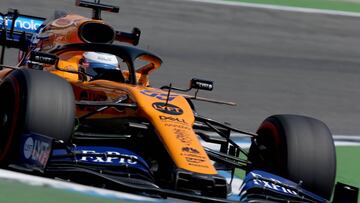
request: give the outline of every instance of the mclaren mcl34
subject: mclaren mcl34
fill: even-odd
[[[119,7],[94,2],[76,1],[76,5],[93,9],[92,18],[56,11],[54,17],[46,19],[34,16],[22,15],[14,8],[0,15],[0,42],[2,49],[0,62],[0,166],[8,169],[85,184],[160,198],[170,197],[201,202],[227,202],[236,201],[229,196],[237,196],[236,202],[301,202],[322,203],[329,202],[333,192],[336,172],[336,157],[332,134],[324,123],[316,119],[298,115],[275,115],[265,119],[256,133],[246,132],[202,116],[194,109],[193,100],[232,105],[233,103],[204,98],[187,94],[189,90],[213,90],[213,81],[192,78],[189,89],[176,88],[171,85],[155,88],[150,86],[149,74],[159,68],[162,61],[157,55],[136,47],[140,38],[140,29],[134,28],[132,32],[118,31],[101,19],[101,11],[118,12]],[[243,170],[246,174],[238,194],[231,190],[230,181],[221,175],[225,171],[233,177],[236,170]],[[18,64],[14,66],[3,65],[5,47],[19,48]],[[235,133],[240,133],[252,139],[250,149],[242,149],[231,136]],[[338,187],[333,202],[341,202],[352,194],[349,187]],[[217,146],[211,149],[202,145],[207,142]]]

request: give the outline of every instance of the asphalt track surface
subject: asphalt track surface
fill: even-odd
[[[129,31],[135,26],[141,28],[142,32],[140,47],[155,52],[164,59],[163,67],[152,75],[152,86],[159,86],[171,83],[176,86],[187,87],[189,80],[193,77],[215,80],[214,92],[203,92],[199,95],[237,102],[239,106],[231,107],[198,102],[198,112],[218,120],[232,123],[236,127],[254,132],[265,117],[274,114],[289,113],[313,116],[327,123],[334,134],[360,134],[360,18],[317,14],[308,14],[250,8],[215,5],[177,0],[117,0],[111,2],[120,6],[120,14],[103,14],[103,18],[120,30]],[[21,13],[46,17],[52,15],[56,8],[90,16],[89,10],[75,7],[72,0],[56,0],[51,1],[39,0],[0,0],[1,12],[6,12],[7,7],[18,8]],[[15,52],[8,52],[7,62],[12,63],[16,57]]]

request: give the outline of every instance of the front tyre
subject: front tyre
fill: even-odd
[[[31,132],[48,136],[66,142],[70,142],[71,137],[74,125],[75,115],[75,106],[73,90],[70,84],[63,79],[50,73],[36,70],[26,69],[20,69],[13,71],[6,76],[0,84],[0,166],[6,166],[9,162],[17,148],[20,134],[24,133]]]
[[[334,185],[336,173],[336,157],[335,148],[331,132],[326,125],[322,122],[313,118],[295,115],[276,115],[265,119],[258,129],[258,137],[253,140],[249,152],[249,159],[253,164],[251,169],[259,169],[273,173],[289,179],[298,183],[301,181],[304,188],[317,194],[325,198],[330,199]]]

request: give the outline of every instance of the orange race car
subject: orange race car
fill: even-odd
[[[251,201],[320,202],[328,202],[333,190],[336,171],[335,149],[330,131],[321,121],[308,117],[292,115],[278,115],[267,118],[256,133],[245,132],[201,116],[196,112],[192,100],[198,100],[233,105],[233,103],[214,100],[178,93],[193,90],[212,90],[213,82],[192,78],[190,88],[186,90],[168,86],[154,88],[150,86],[149,74],[160,67],[162,60],[154,54],[134,47],[139,43],[140,31],[137,27],[130,33],[117,31],[101,19],[101,11],[119,12],[118,7],[93,2],[77,1],[76,5],[93,9],[92,18],[56,11],[54,17],[47,20],[32,16],[20,15],[17,10],[11,10],[0,17],[1,33],[0,45],[20,49],[18,66],[1,65],[0,78],[0,166],[61,179],[161,198],[173,197],[205,202]],[[221,174],[228,172],[232,180],[235,169],[245,170],[247,174],[239,193],[231,192],[230,182]],[[242,134],[252,138],[251,150],[244,150],[230,137],[233,132]],[[215,148],[203,147],[202,142],[214,143]],[[120,43],[127,43],[132,46],[125,46]],[[3,63],[3,53],[0,62]]]

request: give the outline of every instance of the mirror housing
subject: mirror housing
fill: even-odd
[[[59,58],[56,55],[42,52],[32,51],[30,54],[30,59],[29,57],[30,62],[41,63],[39,64],[50,65],[55,65],[57,62]]]
[[[94,2],[82,0],[76,0],[76,1],[75,5],[81,7],[89,8],[93,10],[93,14],[92,19],[99,20],[101,20],[101,11],[106,11],[114,13],[119,13],[119,7],[100,3],[100,0]]]
[[[190,89],[196,89],[203,90],[212,91],[214,86],[213,81],[206,80],[194,78],[192,80],[191,78],[190,85]]]

